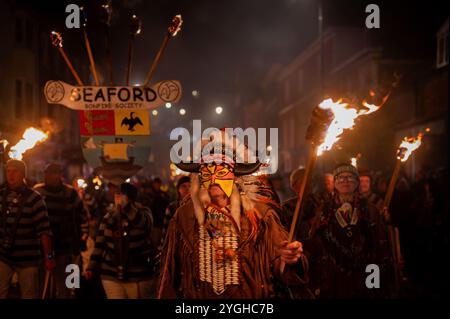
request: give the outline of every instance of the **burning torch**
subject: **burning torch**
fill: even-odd
[[[313,170],[317,157],[322,155],[325,152],[331,150],[334,144],[340,140],[345,130],[353,129],[356,119],[360,116],[371,114],[379,109],[386,102],[387,98],[384,98],[380,105],[370,104],[363,102],[363,107],[355,108],[339,99],[336,103],[331,99],[326,99],[319,104],[313,111],[309,126],[306,133],[306,139],[311,145],[310,151],[305,169],[305,173],[299,191],[297,201],[289,234],[288,242],[292,242],[295,232],[297,221],[301,222],[300,211],[305,190]],[[280,268],[282,274],[284,270],[285,264],[282,262]]]
[[[29,127],[31,128],[27,128],[23,134],[22,139],[15,145],[11,147],[8,153],[9,157],[12,159],[22,160],[23,156],[23,153],[33,148],[37,145],[43,142],[49,138],[49,134],[42,131],[33,127]]]
[[[406,162],[409,158],[412,153],[421,146],[421,142],[423,137],[423,133],[419,133],[417,137],[405,137],[399,146],[397,150],[397,159],[396,163],[386,194],[384,201],[384,207],[388,208],[390,204],[395,186],[397,181],[401,165],[402,162]],[[427,127],[426,132],[430,131]]]
[[[44,132],[40,130],[33,127],[28,127],[25,131],[22,136],[21,140],[15,145],[8,148],[8,144],[9,144],[7,140],[0,140],[0,156],[1,170],[2,178],[4,175],[4,163],[8,157],[12,159],[22,160],[24,153],[32,148],[48,139],[49,135],[49,132]],[[6,152],[9,155],[6,158]]]
[[[359,153],[355,156],[357,157],[352,157],[351,160],[351,165],[355,167],[356,168],[358,168],[358,161],[360,160],[361,156],[361,154]]]
[[[83,83],[80,78],[78,74],[74,68],[70,60],[65,52],[63,48],[63,39],[60,33],[56,32],[57,31],[52,31],[50,36],[52,44],[57,48],[66,63],[68,67],[75,79],[78,85],[79,86],[83,86]]]
[[[0,183],[3,184],[4,180],[4,175],[5,177],[4,171],[5,155],[5,151],[8,144],[8,141],[6,140],[0,140],[0,170],[1,168],[0,174],[1,180],[0,178]]]
[[[165,36],[161,46],[154,60],[153,61],[144,84],[146,87],[150,82],[151,80],[155,70],[160,60],[162,55],[165,50],[170,39],[176,36],[179,31],[181,30],[181,26],[183,22],[182,17],[181,15],[176,15],[172,20],[172,21],[168,28],[166,36]]]
[[[106,50],[107,64],[109,76],[109,83],[111,86],[114,85],[114,79],[112,63],[111,44],[111,40],[110,29],[112,14],[112,9],[111,0],[106,0],[101,4],[100,9],[100,19],[105,28]]]
[[[383,203],[383,209],[386,215],[386,220],[391,221],[390,215],[388,211],[399,174],[402,163],[407,161],[411,154],[420,147],[424,133],[419,133],[417,137],[405,137],[397,150],[397,161],[392,175],[389,184]],[[401,253],[399,235],[398,228],[394,227],[390,222],[388,228],[388,235],[394,262],[395,286],[397,292],[399,288],[399,281],[402,275],[400,267]],[[426,132],[430,131],[427,127]]]
[[[130,20],[130,34],[128,50],[128,61],[126,81],[126,85],[128,86],[130,81],[132,62],[133,53],[134,41],[135,37],[141,33],[142,29],[142,25],[140,20],[136,15],[132,15],[132,16]]]
[[[97,73],[95,63],[93,56],[92,51],[86,29],[87,25],[87,14],[83,7],[80,8],[80,9],[82,20],[82,27],[84,39],[89,59],[91,67],[91,69],[96,85],[99,86],[99,82]]]

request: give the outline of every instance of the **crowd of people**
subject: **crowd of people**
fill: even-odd
[[[404,297],[433,297],[440,296],[445,293],[449,278],[445,270],[448,265],[448,261],[443,251],[447,251],[449,244],[448,221],[448,173],[446,169],[433,170],[422,168],[412,180],[402,173],[398,179],[388,211],[383,205],[390,179],[389,175],[382,171],[355,170],[348,165],[350,174],[348,182],[353,185],[355,194],[361,204],[365,202],[379,213],[368,214],[382,218],[376,223],[385,226],[389,225],[398,229],[401,254],[399,262],[400,274],[400,291],[393,292],[394,287],[393,262],[389,247],[385,247],[384,266],[386,270],[381,274],[386,274],[384,282],[388,282],[391,287],[383,294]],[[342,195],[341,184],[346,176],[337,176],[326,172],[317,181],[312,183],[314,187],[303,205],[304,218],[297,232],[297,237],[304,241],[304,245],[310,245],[309,252],[317,248],[317,231],[323,228],[323,224],[327,224],[329,216],[326,211],[334,212],[342,201]],[[283,202],[284,220],[285,227],[290,227],[297,200],[295,196]],[[290,176],[290,183],[291,193],[297,194],[304,174],[304,169],[296,169]],[[385,232],[382,228],[378,235],[385,246],[391,245],[388,238],[384,236]],[[317,271],[325,277],[326,272],[317,267],[310,266],[312,271]],[[336,284],[342,288],[343,293],[349,292],[344,283]],[[285,189],[278,189],[283,197],[287,193]],[[320,279],[318,283],[327,283],[327,280]],[[330,209],[327,205],[335,205],[334,209]],[[325,231],[326,236],[330,234]]]
[[[419,296],[438,296],[445,290],[447,261],[444,255],[448,247],[448,171],[419,172],[413,182],[400,176],[389,210],[382,206],[389,179],[385,174],[358,170],[350,164],[338,164],[333,171],[322,175],[319,182],[308,183],[293,241],[287,241],[297,203],[297,195],[305,172],[302,168],[294,170],[289,179],[291,199],[282,187],[282,179],[252,174],[258,167],[243,169],[227,160],[223,164],[185,168],[191,175],[179,175],[166,190],[160,178],[137,179],[117,185],[111,182],[103,183],[102,187],[71,185],[64,183],[64,167],[57,163],[50,163],[44,169],[44,182],[32,186],[27,180],[27,169],[24,161],[10,160],[5,164],[6,181],[0,188],[0,298],[42,298],[42,290],[47,286],[45,273],[52,274],[48,297],[57,298],[228,298],[296,298],[309,299],[414,297]],[[365,268],[371,263],[380,267],[381,285],[380,289],[367,289]],[[388,226],[396,227],[400,235],[401,260],[395,263],[387,230]],[[79,265],[81,284],[75,288],[68,287],[66,267],[71,264]],[[401,272],[399,292],[394,285],[396,265]]]

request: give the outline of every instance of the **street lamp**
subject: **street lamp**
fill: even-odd
[[[180,116],[181,115],[185,115],[186,114],[186,110],[183,108],[182,107],[179,111]]]
[[[158,111],[157,110],[153,110],[152,112],[153,116],[157,116],[158,115]]]
[[[166,108],[169,109],[173,106],[172,105],[170,102],[167,102],[165,105]]]
[[[215,112],[218,114],[221,114],[223,112],[223,108],[220,106],[219,106],[215,108]]]

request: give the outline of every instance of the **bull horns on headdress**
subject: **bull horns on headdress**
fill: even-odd
[[[245,155],[248,155],[249,159],[251,151],[235,137],[229,139],[233,140],[232,147],[226,143],[227,139],[223,134],[227,134],[222,129],[219,133],[213,133],[213,140],[207,139],[203,139],[199,140],[197,145],[194,149],[202,149],[201,159],[197,161],[193,161],[187,162],[180,158],[175,161],[175,165],[180,169],[184,171],[194,173],[199,171],[202,164],[210,162],[213,162],[217,164],[230,162],[233,166],[234,174],[237,176],[252,174],[259,169],[262,163],[257,158],[255,162],[245,162]],[[214,155],[220,148],[222,156],[215,157],[211,157],[208,155]],[[211,147],[211,151],[210,154],[205,153],[205,146]],[[205,156],[209,157],[209,161],[205,161]],[[214,143],[217,137],[219,140]],[[219,137],[214,134],[222,135]],[[213,145],[210,144],[212,141]]]
[[[262,164],[258,161],[254,163],[235,163],[234,166],[234,174],[237,176],[246,175],[251,174],[258,170],[261,165]],[[201,164],[199,163],[192,163],[184,162],[186,163],[181,163],[175,164],[178,168],[184,171],[194,173],[198,172],[200,168]]]

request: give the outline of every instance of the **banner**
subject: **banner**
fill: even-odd
[[[115,110],[115,135],[150,135],[150,113],[146,110],[133,110],[129,111],[127,110]]]
[[[51,80],[46,83],[44,91],[47,102],[51,104],[61,104],[71,109],[78,110],[92,111],[99,110],[120,110],[143,109],[154,109],[168,102],[172,103],[176,103],[180,100],[182,93],[182,88],[180,82],[175,80],[162,81],[157,83],[150,87],[138,86],[82,86],[84,87],[73,86],[64,82]]]
[[[102,176],[109,181],[118,183],[131,176],[135,175],[148,161],[151,149],[150,146],[150,138],[147,136],[116,136],[83,136],[81,140],[83,155],[87,162],[95,169],[96,173]]]
[[[115,135],[119,136],[138,135],[150,135],[150,115],[147,109],[138,109],[136,110],[126,110],[104,111],[83,111],[79,112],[80,116],[80,136],[110,136]]]

